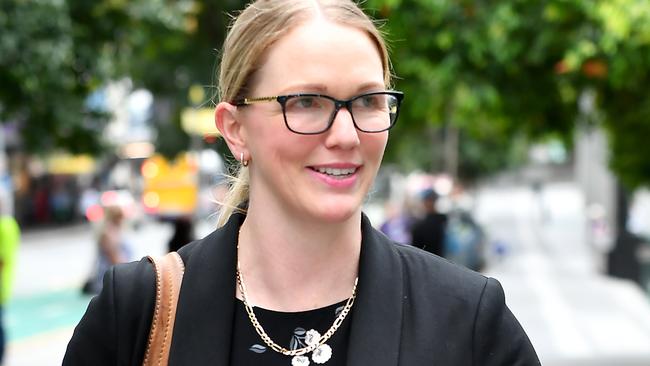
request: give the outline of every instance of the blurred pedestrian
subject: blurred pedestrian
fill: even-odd
[[[350,0],[256,0],[240,13],[229,30],[222,53],[219,84],[221,101],[216,107],[216,123],[234,157],[239,158],[239,171],[221,215],[222,226],[206,238],[184,246],[179,252],[185,266],[169,353],[169,365],[237,365],[294,366],[315,364],[336,365],[539,365],[534,349],[517,321],[506,306],[500,283],[408,246],[396,245],[373,227],[361,208],[376,176],[388,139],[388,131],[396,123],[403,94],[390,89],[390,66],[384,41],[374,23]],[[63,365],[141,365],[154,311],[154,270],[147,260],[116,267],[105,276],[106,290],[92,301],[68,345]]]
[[[551,220],[550,213],[545,204],[544,183],[541,178],[535,178],[531,183],[531,189],[534,199],[535,203],[537,207],[538,216],[540,223],[544,224]]]
[[[99,230],[97,241],[97,258],[95,266],[89,278],[83,287],[82,291],[87,294],[96,294],[100,292],[102,288],[102,280],[106,271],[113,265],[126,262],[131,260],[131,251],[124,232],[124,224],[125,216],[122,207],[118,206],[108,206],[104,208],[104,220]]]
[[[379,228],[381,232],[382,232],[392,240],[400,244],[410,245],[412,243],[411,228],[414,219],[406,208],[400,209],[399,205],[393,202],[386,202],[384,211],[386,218]]]
[[[84,188],[79,199],[78,206],[78,212],[81,217],[89,218],[89,209],[95,205],[100,201],[100,183],[99,178],[95,177],[91,183],[88,187]]]
[[[445,254],[445,236],[448,220],[447,215],[438,212],[436,205],[439,195],[432,189],[427,189],[420,194],[424,215],[415,221],[412,227],[412,244],[417,247],[444,258]]]
[[[486,263],[486,235],[482,227],[477,220],[473,217],[472,212],[474,205],[474,200],[472,196],[459,181],[455,183],[449,197],[449,207],[446,212],[447,220],[444,237],[444,257],[449,260],[457,264],[460,264],[472,270],[479,271],[483,270]]]
[[[4,313],[5,307],[10,297],[13,285],[15,264],[16,260],[18,246],[20,239],[20,229],[16,221],[13,216],[4,213],[3,209],[0,215],[0,283],[2,287],[0,289],[0,364],[2,364],[6,343],[6,335],[4,327]]]
[[[173,230],[174,230],[172,236],[168,242],[168,252],[177,251],[184,245],[189,243],[194,240],[194,227],[191,215],[181,216],[177,217],[172,220]]]

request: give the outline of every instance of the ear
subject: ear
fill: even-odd
[[[238,159],[243,152],[246,157],[248,154],[248,150],[246,146],[247,139],[246,136],[245,129],[238,117],[237,107],[227,102],[221,102],[216,106],[215,113],[215,123],[217,128],[224,138],[233,156]]]

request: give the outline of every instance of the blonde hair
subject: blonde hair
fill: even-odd
[[[376,46],[382,60],[385,84],[388,88],[391,83],[391,69],[387,47],[383,36],[372,20],[352,0],[257,0],[248,5],[233,21],[224,43],[218,77],[219,101],[233,101],[239,98],[247,97],[257,70],[261,67],[266,50],[275,42],[295,27],[316,16],[324,18],[332,22],[360,29],[366,32]],[[248,199],[249,187],[248,169],[240,165],[235,168],[229,191],[225,198],[219,215],[218,226],[222,226],[239,206]]]

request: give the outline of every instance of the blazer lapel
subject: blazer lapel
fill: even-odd
[[[397,254],[391,248],[392,243],[380,233],[373,229],[365,214],[362,218],[362,243],[359,276],[358,293],[352,312],[352,320],[347,365],[359,365],[392,366],[398,364],[399,349],[401,336],[403,305],[402,301],[404,290],[402,264]]]
[[[186,269],[181,289],[170,355],[170,365],[225,365],[229,364],[234,307],[236,264],[236,246],[239,228],[244,219],[243,215],[235,213],[224,227],[214,232],[197,244],[186,262]]]

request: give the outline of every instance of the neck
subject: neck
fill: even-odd
[[[247,290],[248,301],[256,306],[279,311],[302,311],[330,305],[350,297],[357,272],[361,246],[360,213],[342,222],[333,223],[307,222],[303,219],[287,216],[267,208],[259,210],[253,205],[249,205],[247,217],[240,231],[238,259]],[[274,212],[273,216],[267,213]]]

